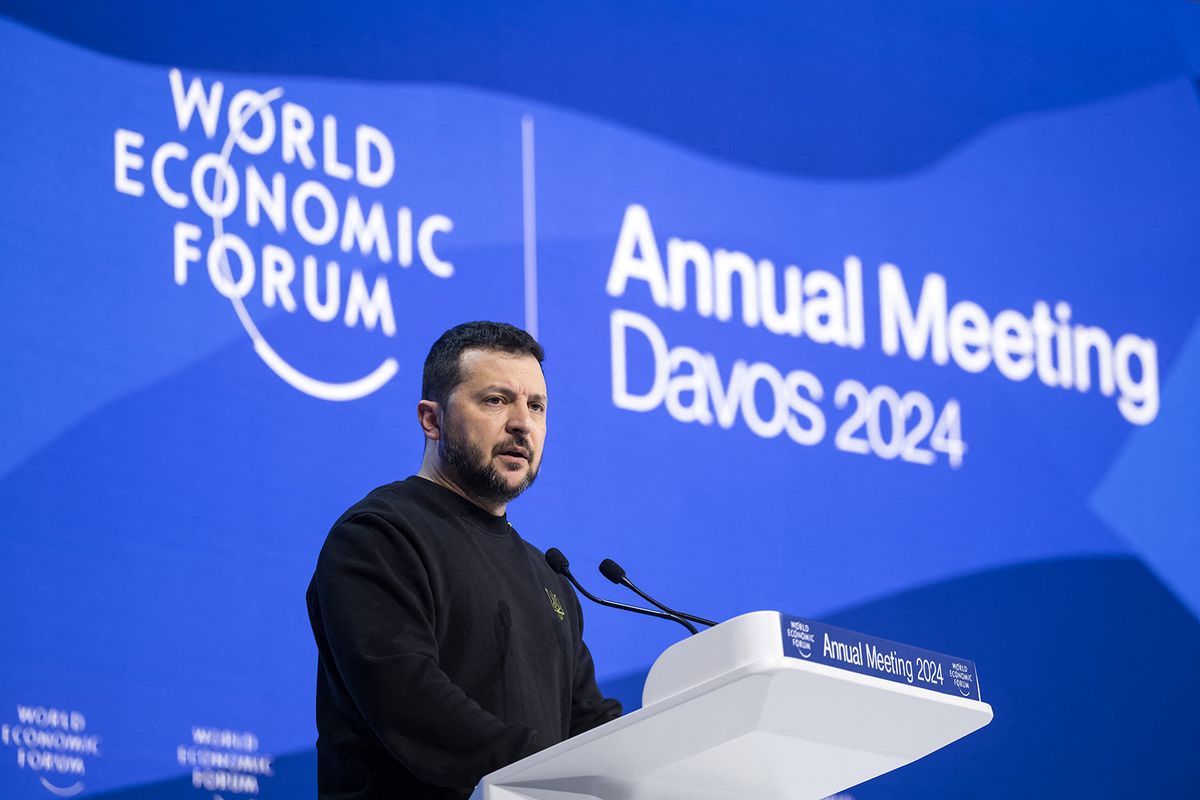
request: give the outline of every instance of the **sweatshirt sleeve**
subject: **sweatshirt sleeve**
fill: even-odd
[[[572,694],[571,718],[569,736],[574,736],[617,718],[622,714],[622,706],[618,700],[604,697],[596,683],[593,660],[589,650],[582,638],[583,618],[579,600],[575,597],[576,612],[580,628],[580,639],[577,645],[575,679]]]
[[[484,775],[536,751],[536,731],[525,725],[508,725],[476,703],[440,669],[434,626],[433,590],[421,560],[406,537],[375,514],[362,513],[343,521],[333,529],[318,561],[314,580],[315,598],[333,666],[354,705],[390,754],[421,781],[445,787],[473,787]]]

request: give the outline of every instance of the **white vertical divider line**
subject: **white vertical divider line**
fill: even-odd
[[[522,145],[523,242],[524,246],[524,283],[525,329],[534,339],[538,338],[537,252],[536,229],[534,126],[533,116],[526,114],[521,119]]]

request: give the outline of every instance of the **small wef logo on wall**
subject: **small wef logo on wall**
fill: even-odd
[[[221,798],[222,794],[254,797],[261,793],[263,780],[274,775],[273,768],[274,756],[261,751],[259,738],[254,732],[193,726],[189,740],[176,748],[176,759],[179,765],[191,769],[191,786],[199,792]]]
[[[100,736],[87,730],[87,719],[81,711],[41,706],[17,704],[15,720],[0,724],[0,744],[13,750],[17,767],[37,775],[37,782],[49,796],[74,797],[84,791],[88,763],[102,756]]]
[[[304,394],[331,401],[359,400],[383,387],[399,370],[388,343],[397,335],[395,287],[405,273],[422,270],[439,279],[453,278],[456,265],[438,255],[455,222],[443,212],[419,212],[399,201],[393,188],[397,152],[388,134],[368,124],[347,125],[332,113],[322,114],[284,98],[284,89],[231,91],[221,82],[194,77],[186,84],[179,69],[168,73],[169,100],[176,130],[154,142],[137,129],[117,128],[114,133],[114,189],[125,196],[156,198],[179,214],[172,230],[171,271],[176,285],[190,291],[204,272],[212,289],[228,300],[260,359],[280,378]],[[338,356],[314,356],[329,339],[314,344],[316,335],[337,339]],[[350,369],[351,377],[319,374]],[[162,124],[157,118],[144,121],[148,129]]]

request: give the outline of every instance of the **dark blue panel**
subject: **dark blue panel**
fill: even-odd
[[[1200,784],[1200,737],[1194,719],[1200,704],[1200,689],[1193,678],[1200,653],[1200,623],[1138,562],[1127,558],[1046,562],[990,572],[928,587],[834,615],[829,621],[858,630],[884,632],[896,639],[967,654],[979,665],[983,699],[994,707],[995,721],[985,729],[920,761],[853,790],[859,800],[963,796],[983,800],[1020,797],[1074,797],[1107,798],[1191,796]]]
[[[353,7],[275,0],[251,4],[220,0],[200,6],[144,0],[114,4],[72,4],[69,11],[37,0],[5,0],[0,13],[92,48],[139,61],[224,70],[335,76],[367,80],[448,82],[477,86],[571,107],[646,130],[718,157],[766,169],[822,176],[874,175],[901,172],[928,163],[997,120],[1019,113],[1081,103],[1128,91],[1187,72],[1188,27],[1180,37],[1171,18],[1158,3],[1067,0],[1023,4],[934,0],[891,5],[866,2],[767,4],[743,2],[697,5],[667,2],[574,4],[489,2],[466,4],[369,2]]]

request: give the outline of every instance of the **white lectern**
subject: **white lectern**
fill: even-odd
[[[993,709],[981,700],[973,663],[763,610],[737,617],[671,646],[658,658],[647,676],[641,709],[484,776],[471,800],[729,800],[818,800],[918,759],[990,723]]]

